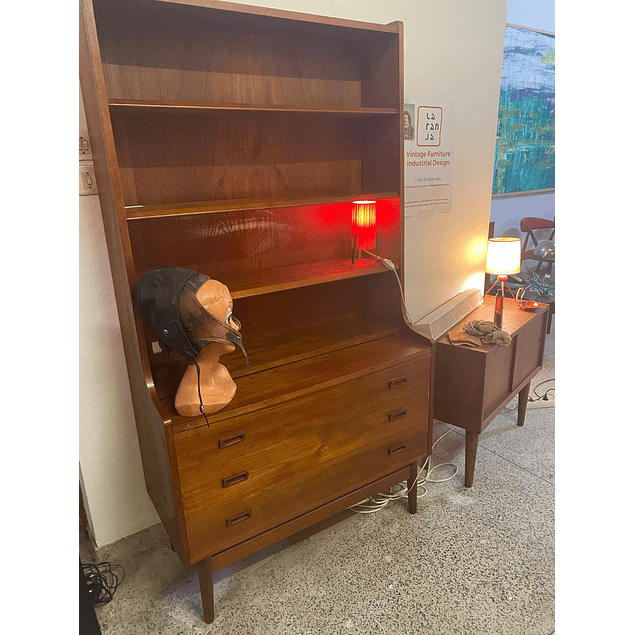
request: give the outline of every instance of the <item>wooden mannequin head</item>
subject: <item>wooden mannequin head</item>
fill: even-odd
[[[221,355],[232,352],[235,348],[231,343],[214,342],[206,345],[197,356],[197,362],[200,369],[200,386],[203,408],[207,414],[219,411],[227,405],[235,395],[236,386],[228,371],[219,361]],[[215,280],[207,280],[197,291],[196,296],[201,305],[215,318],[221,322],[227,321],[228,325],[237,329],[238,326],[231,316],[233,302],[228,288],[223,284]],[[197,416],[201,415],[198,388],[198,378],[196,365],[190,364],[187,368],[176,395],[175,406],[178,413],[183,416]]]
[[[221,322],[227,321],[229,325],[234,328],[239,328],[231,316],[233,308],[233,301],[228,288],[223,284],[215,280],[208,280],[197,291],[196,296],[201,305],[214,317]],[[206,346],[201,353],[213,345],[218,346],[219,355],[234,351],[235,347],[229,343],[227,344],[213,343]]]

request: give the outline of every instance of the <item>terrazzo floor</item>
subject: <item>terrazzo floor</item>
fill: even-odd
[[[339,634],[442,635],[552,635],[555,631],[555,408],[528,409],[524,427],[517,427],[514,401],[481,434],[473,488],[464,487],[464,431],[435,422],[434,439],[450,431],[434,448],[431,464],[452,463],[458,467],[457,476],[443,483],[428,483],[416,516],[408,513],[405,500],[393,502],[377,513],[362,515],[345,512],[334,518],[328,527],[292,537],[215,574],[216,621],[210,625],[203,623],[196,569],[183,567],[164,536],[150,549],[113,562],[124,566],[125,578],[111,603],[95,607],[103,635],[191,635],[200,633],[230,635],[335,635]],[[547,338],[543,368],[531,385],[555,377],[555,324]],[[436,480],[453,473],[447,465],[432,473]],[[541,394],[555,382],[538,387]]]

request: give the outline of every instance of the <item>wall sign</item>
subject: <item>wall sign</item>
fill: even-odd
[[[404,210],[405,216],[412,216],[422,212],[450,212],[452,207],[452,190],[454,155],[451,119],[452,115],[449,104],[434,100],[418,103],[408,103],[404,105],[404,177],[405,195]]]

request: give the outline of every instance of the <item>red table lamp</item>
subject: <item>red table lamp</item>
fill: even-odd
[[[512,298],[515,297],[507,281],[510,274],[515,274],[520,272],[521,264],[521,246],[519,238],[509,237],[499,237],[488,240],[488,247],[486,265],[486,273],[498,276],[494,283],[488,290],[486,294],[497,284],[500,282],[500,288],[497,293],[496,297],[494,319],[495,325],[502,328],[502,321],[504,290],[505,284],[509,288]]]
[[[365,250],[374,249],[376,244],[376,201],[372,200],[361,200],[357,201],[353,201],[352,216],[352,238],[353,248],[352,263],[354,263],[357,256],[357,250]]]

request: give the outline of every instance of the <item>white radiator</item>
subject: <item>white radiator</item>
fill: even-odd
[[[470,289],[462,292],[413,324],[413,328],[421,332],[435,340],[452,328],[456,324],[479,305],[483,299],[480,291],[476,289]]]

